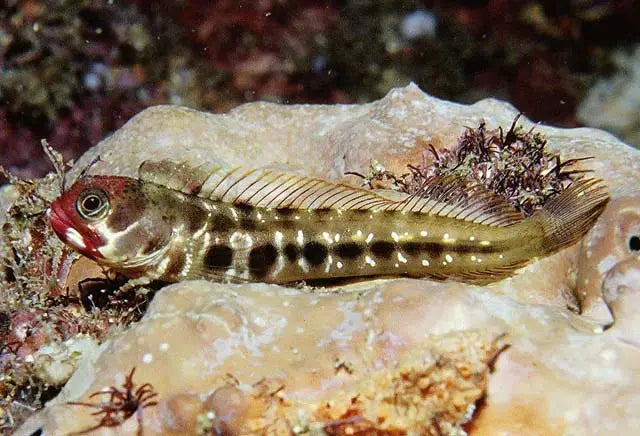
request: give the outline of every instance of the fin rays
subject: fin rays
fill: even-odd
[[[186,164],[167,161],[145,162],[140,166],[139,175],[141,180],[160,184],[185,193],[215,200],[275,209],[329,209],[415,212],[494,226],[506,226],[523,221],[522,215],[513,209],[509,203],[479,185],[471,185],[455,176],[435,177],[423,185],[419,191],[399,201],[390,200],[374,192],[341,184],[336,184],[318,179],[264,169],[249,169],[238,167],[230,169],[215,167],[206,171],[201,168],[190,168]]]

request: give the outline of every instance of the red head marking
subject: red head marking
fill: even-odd
[[[79,209],[78,200],[89,191],[95,191],[105,196],[107,203],[122,194],[126,186],[138,182],[131,178],[111,176],[91,176],[81,178],[70,188],[52,203],[48,215],[52,228],[61,240],[86,256],[95,259],[99,259],[104,257],[98,249],[108,243],[96,229],[92,220],[82,215]],[[109,210],[104,210],[107,215]]]

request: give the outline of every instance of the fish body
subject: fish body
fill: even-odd
[[[594,223],[608,200],[606,191],[598,180],[579,181],[547,203],[544,207],[526,220],[506,203],[480,187],[470,187],[458,180],[449,178],[431,181],[420,194],[398,201],[389,200],[373,192],[298,176],[261,170],[225,170],[201,171],[165,161],[142,165],[139,179],[113,176],[84,176],[51,205],[49,215],[52,228],[64,242],[95,261],[128,277],[171,282],[195,278],[261,281],[277,283],[365,276],[404,276],[452,279],[475,283],[485,283],[502,279],[534,259],[548,255],[577,241]]]

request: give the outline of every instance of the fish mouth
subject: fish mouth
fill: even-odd
[[[100,258],[103,257],[92,242],[91,238],[87,239],[76,229],[74,224],[70,217],[54,202],[47,211],[47,217],[53,230],[56,234],[64,243],[69,245],[81,253],[92,258]]]

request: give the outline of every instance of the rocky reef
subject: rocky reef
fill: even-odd
[[[600,130],[535,127],[548,140],[548,148],[566,160],[593,156],[575,165],[606,181],[612,199],[598,222],[581,243],[530,265],[511,278],[483,287],[452,282],[400,279],[365,281],[337,287],[286,287],[262,284],[216,284],[200,281],[183,282],[158,290],[142,319],[111,335],[98,347],[84,347],[75,372],[59,394],[15,433],[48,435],[92,431],[96,434],[458,434],[631,434],[640,424],[636,411],[640,400],[640,336],[637,310],[640,292],[640,153]],[[518,110],[498,100],[484,100],[468,106],[437,100],[412,85],[391,91],[384,99],[363,105],[284,105],[251,102],[219,116],[179,107],[161,106],[145,110],[108,138],[89,150],[67,175],[70,181],[99,156],[90,173],[134,176],[141,161],[167,158],[197,164],[207,160],[226,166],[272,167],[354,184],[362,182],[345,172],[365,172],[373,160],[400,175],[432,148],[440,152],[453,148],[464,129],[485,122],[489,129],[511,126]],[[525,131],[534,126],[526,119],[519,119]]]

